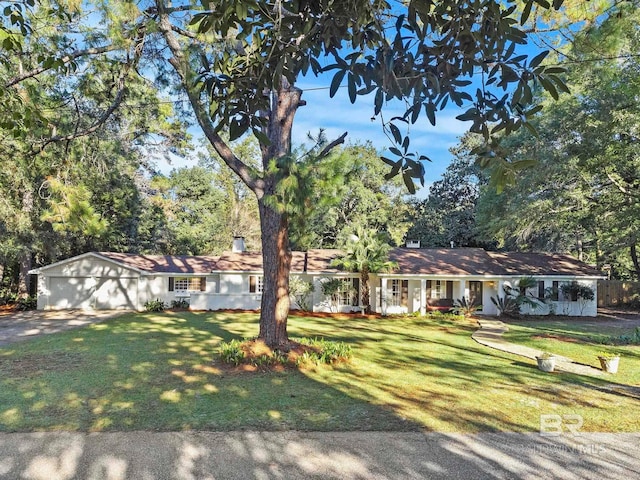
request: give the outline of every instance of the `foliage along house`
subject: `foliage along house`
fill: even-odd
[[[188,300],[192,310],[259,309],[262,291],[262,257],[260,253],[246,252],[241,239],[236,239],[233,250],[219,257],[199,256],[162,256],[90,252],[30,271],[38,276],[38,309],[124,309],[143,310],[146,302],[158,299],[169,305],[176,300]],[[567,255],[555,254],[492,252],[477,248],[428,249],[412,248],[395,248],[390,251],[390,259],[398,265],[392,273],[370,274],[371,296],[371,309],[382,314],[425,312],[431,309],[447,309],[453,306],[456,299],[466,298],[483,307],[478,313],[496,316],[499,312],[491,297],[505,297],[505,287],[513,287],[525,276],[536,282],[523,293],[532,298],[547,301],[532,313],[596,316],[598,302],[565,295],[561,286],[576,282],[596,292],[598,279],[604,278],[598,270]],[[342,253],[338,250],[313,249],[306,252],[293,252],[291,274],[315,286],[310,303],[314,311],[359,311],[364,307],[360,305],[361,288],[358,274],[339,270],[331,262]],[[342,280],[341,288],[330,299],[322,294],[321,283],[334,277]]]

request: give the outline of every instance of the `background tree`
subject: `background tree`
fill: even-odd
[[[479,219],[487,235],[495,236],[501,246],[508,249],[570,251],[580,258],[601,265],[608,263],[612,265],[614,275],[620,278],[638,277],[640,270],[637,259],[640,174],[640,110],[636,100],[640,92],[640,64],[635,53],[640,45],[636,27],[639,19],[637,8],[628,8],[618,17],[611,18],[579,36],[574,47],[565,53],[572,93],[551,104],[541,112],[535,124],[539,137],[521,131],[502,143],[513,160],[536,160],[535,168],[521,172],[517,185],[506,188],[500,196],[490,189],[483,190],[479,202]]]
[[[348,145],[343,148],[337,148],[331,159],[342,180],[338,186],[332,203],[326,208],[312,210],[306,220],[309,230],[308,243],[301,247],[326,248],[335,248],[340,244],[340,239],[352,231],[357,226],[366,227],[387,234],[393,244],[399,245],[403,242],[406,231],[409,226],[408,214],[410,207],[406,199],[406,188],[400,178],[386,179],[388,169],[380,160],[377,152],[369,142],[363,145]]]
[[[480,233],[477,223],[477,204],[482,186],[488,183],[487,175],[476,163],[476,156],[472,153],[482,142],[477,134],[466,134],[459,145],[450,149],[454,157],[441,178],[430,186],[427,198],[415,204],[411,227],[407,233],[407,239],[420,240],[422,247],[450,247],[451,241],[457,247],[475,247],[492,248],[493,242]]]

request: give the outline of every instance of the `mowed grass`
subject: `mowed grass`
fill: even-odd
[[[613,353],[621,355],[620,365],[618,373],[604,375],[606,380],[616,385],[623,385],[635,387],[638,392],[638,400],[640,404],[640,345],[615,345],[615,341],[621,337],[632,337],[635,331],[633,326],[624,327],[625,322],[613,322],[608,320],[561,319],[556,318],[547,320],[537,318],[508,322],[509,331],[504,336],[506,340],[556,354],[568,357],[577,362],[597,368],[601,368],[597,355],[602,352]]]
[[[350,363],[329,367],[321,366],[282,372],[232,372],[213,364],[219,342],[256,335],[258,330],[256,314],[197,312],[129,314],[81,329],[51,335],[0,348],[0,431],[68,430],[77,431],[152,430],[230,430],[241,429],[274,430],[423,430],[452,432],[507,431],[539,431],[541,414],[582,414],[584,431],[640,431],[640,399],[615,385],[619,378],[592,378],[539,372],[532,361],[491,350],[476,343],[469,337],[476,327],[474,321],[452,316],[367,319],[290,317],[289,330],[291,336],[321,337],[350,343],[355,353]]]

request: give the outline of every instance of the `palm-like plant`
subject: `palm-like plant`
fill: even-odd
[[[357,227],[353,235],[350,235],[347,240],[343,242],[344,255],[334,260],[331,264],[345,270],[359,273],[362,292],[361,303],[365,308],[367,313],[370,312],[370,291],[369,274],[390,271],[398,265],[394,262],[390,261],[388,256],[390,248],[389,244],[385,240],[384,235],[372,229],[367,229],[363,227]]]

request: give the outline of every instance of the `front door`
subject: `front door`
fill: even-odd
[[[470,303],[477,306],[482,305],[483,299],[483,287],[481,281],[469,281],[469,297]]]

